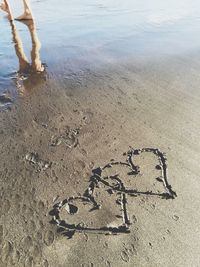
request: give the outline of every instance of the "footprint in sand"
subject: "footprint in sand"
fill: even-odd
[[[67,128],[67,129],[60,134],[58,135],[53,135],[51,139],[50,145],[55,147],[61,145],[62,143],[66,145],[69,148],[76,147],[78,144],[78,136],[80,132],[80,128],[72,129]]]
[[[0,107],[6,107],[12,104],[13,102],[13,101],[9,95],[10,94],[5,94],[7,93],[0,95]]]
[[[39,153],[32,152],[31,153],[27,153],[25,157],[25,160],[31,164],[35,166],[36,166],[38,172],[39,171],[44,171],[49,168],[51,167],[52,163],[52,162],[45,160],[40,159],[39,155],[37,154]]]

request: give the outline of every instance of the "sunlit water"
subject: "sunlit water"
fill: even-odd
[[[111,63],[115,63],[138,60],[153,60],[155,57],[160,58],[199,51],[200,49],[200,14],[199,12],[200,4],[199,0],[170,0],[166,1],[158,0],[88,0],[61,0],[57,1],[49,0],[30,0],[32,9],[36,19],[37,33],[42,46],[40,53],[40,58],[47,66],[47,71],[49,75],[58,72],[62,73],[63,66],[73,69],[73,73],[87,67],[92,68],[98,65],[105,66]],[[16,75],[19,69],[19,63],[15,52],[12,34],[10,25],[2,11],[0,14],[0,92],[10,91],[15,94],[16,79]],[[31,60],[30,56],[32,45],[30,35],[27,26],[20,22],[15,22],[18,31],[22,40],[26,55]],[[22,9],[22,0],[10,0],[14,16],[20,15]]]

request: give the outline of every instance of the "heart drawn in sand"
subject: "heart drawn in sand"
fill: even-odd
[[[127,204],[127,196],[136,196],[143,195],[156,196],[168,199],[174,199],[177,195],[172,189],[168,182],[167,171],[167,160],[165,155],[158,149],[151,148],[133,149],[132,148],[123,156],[127,156],[125,161],[112,161],[104,166],[94,169],[90,180],[90,184],[82,196],[70,197],[56,204],[50,214],[52,217],[52,222],[58,226],[58,231],[71,238],[75,232],[90,232],[110,234],[126,233],[130,232],[129,227],[131,223],[129,219]],[[154,171],[145,173],[147,178],[152,175],[157,175],[149,184],[143,183],[147,186],[145,190],[137,190],[141,183],[145,175],[140,173],[140,167],[135,164],[135,159],[145,153],[153,155],[155,161],[147,160],[152,164],[157,164],[153,167]],[[161,183],[161,188],[156,185]],[[145,170],[146,165],[142,166]],[[121,171],[120,175],[116,172]],[[141,160],[145,160],[141,156]]]
[[[66,236],[70,237],[76,232],[88,232],[103,233],[108,234],[129,233],[129,226],[130,222],[128,217],[127,206],[126,194],[122,192],[110,192],[110,187],[101,182],[97,183],[93,181],[85,192],[83,196],[71,197],[60,202],[55,205],[53,209],[49,214],[53,216],[52,223],[55,223],[58,227],[58,231]]]
[[[104,167],[93,170],[93,179],[95,180],[104,182],[114,190],[125,193],[131,196],[145,195],[158,196],[168,199],[169,198],[173,198],[177,195],[172,189],[168,182],[167,173],[167,160],[165,154],[158,149],[150,148],[144,148],[140,149],[131,149],[125,154],[126,158],[125,161],[112,161],[104,166]],[[136,166],[135,160],[137,163],[138,158],[141,166]],[[111,182],[112,179],[112,183],[108,182],[108,178]],[[146,165],[145,165],[144,161],[147,161]],[[114,184],[114,180],[118,182]],[[119,183],[121,184],[119,189]],[[142,167],[144,169],[141,171]]]

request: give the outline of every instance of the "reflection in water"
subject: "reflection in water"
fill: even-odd
[[[28,20],[23,22],[28,28],[31,36],[32,44],[31,59],[32,63],[29,63],[28,58],[27,58],[23,48],[23,44],[14,22],[10,20],[10,25],[12,30],[13,40],[15,47],[16,54],[18,58],[19,62],[19,69],[17,73],[16,80],[16,84],[21,94],[24,94],[26,90],[39,84],[45,81],[45,69],[40,59],[40,53],[39,53],[41,46],[41,44],[39,40],[37,35],[36,28],[34,20]]]
[[[134,0],[118,1],[114,0],[80,0],[72,1],[60,0],[55,12],[55,0],[39,1],[31,1],[37,23],[41,25],[40,34],[44,48],[43,60],[48,63],[49,72],[58,75],[75,73],[79,73],[88,68],[92,69],[98,66],[107,66],[107,64],[131,64],[138,69],[138,64],[143,64],[158,60],[167,60],[172,57],[176,56],[180,56],[198,51],[200,44],[200,29],[199,24],[200,18],[199,13],[200,1],[196,0],[170,0],[166,1],[154,0],[142,0],[138,1]],[[12,56],[10,37],[8,33],[7,22],[0,14],[0,92],[3,92],[4,88],[13,86],[10,79],[16,67],[16,57]],[[29,41],[23,29],[24,25],[17,24],[17,28],[22,38],[25,51],[29,46]],[[22,1],[15,1],[11,0],[12,8],[16,14],[20,12]]]

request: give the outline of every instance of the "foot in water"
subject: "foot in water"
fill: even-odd
[[[8,8],[5,2],[4,2],[0,4],[0,8],[3,12],[4,11],[8,13]]]
[[[5,12],[8,13],[8,19],[12,21],[13,19],[13,18],[10,7],[7,1],[3,1],[0,5],[0,9]]]
[[[17,20],[33,20],[33,16],[32,14],[30,5],[29,0],[23,0],[24,10],[23,14],[20,16],[15,19]]]
[[[33,20],[33,17],[31,13],[29,12],[24,12],[22,15],[14,19],[19,20]]]

